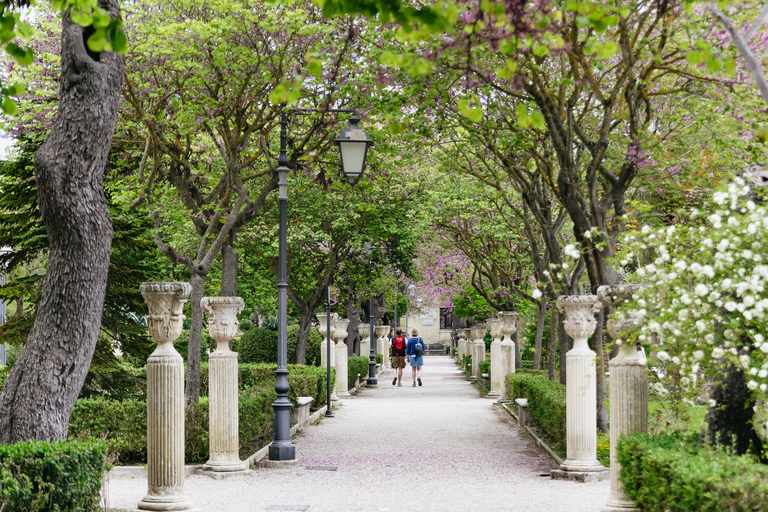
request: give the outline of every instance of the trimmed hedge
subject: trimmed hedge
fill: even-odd
[[[621,466],[620,479],[628,497],[646,512],[683,512],[764,511],[768,502],[768,467],[758,463],[748,456],[733,456],[716,449],[695,443],[698,435],[671,435],[655,436],[648,434],[633,434],[619,438],[617,453]]]
[[[549,381],[544,375],[531,375],[511,373],[506,376],[506,388],[507,398],[513,401],[518,398],[528,398],[528,409],[531,416],[540,428],[555,452],[564,455],[566,450],[566,395],[565,386],[557,382]]]
[[[548,370],[546,369],[535,370],[528,368],[522,368],[517,370],[516,368],[515,373],[519,375],[531,375],[540,376],[548,378]]]
[[[481,361],[478,363],[479,369],[479,374],[482,376],[484,373],[489,375],[490,378],[491,368],[491,363],[490,359],[485,361]]]
[[[0,509],[4,512],[49,512],[94,511],[101,510],[99,505],[102,479],[105,469],[105,457],[107,446],[102,440],[83,442],[72,442],[56,441],[52,442],[34,441],[23,442],[11,445],[0,445]]]
[[[243,331],[243,335],[237,344],[236,349],[240,354],[239,358],[241,363],[277,363],[277,332],[270,329],[254,327]],[[320,346],[322,342],[322,337],[316,329],[311,329],[308,338],[305,357],[305,364],[312,366],[320,366]],[[287,327],[288,361],[296,362],[296,348],[298,341],[299,324],[294,324]]]
[[[349,389],[353,388],[357,379],[358,374],[361,374],[361,379],[366,379],[369,373],[369,357],[359,356],[353,356],[348,358],[348,383]]]
[[[115,453],[120,464],[146,463],[146,435],[147,427],[146,402],[138,400],[127,400],[119,401],[102,398],[78,400],[71,416],[68,434],[69,439],[105,439],[111,451]],[[240,452],[243,457],[249,456],[268,442],[272,435],[272,404],[277,397],[274,389],[276,364],[240,365],[240,389],[239,400],[240,426]],[[187,408],[185,457],[188,464],[204,462],[208,459],[208,399],[203,397],[200,402]],[[312,405],[317,409],[326,403],[325,372],[324,368],[299,365],[289,365],[289,400],[296,407],[298,396],[310,396],[314,398]],[[208,364],[201,364],[201,391],[208,391]],[[335,368],[332,368],[332,386],[335,382]]]

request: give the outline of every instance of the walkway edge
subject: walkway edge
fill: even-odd
[[[538,437],[532,429],[526,425],[522,425],[529,434],[533,437],[537,444],[545,450],[555,461],[558,465],[558,466],[563,464],[563,460],[542,440]],[[519,420],[517,416],[507,405],[502,403],[501,405],[515,420]]]

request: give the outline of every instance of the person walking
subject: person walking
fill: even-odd
[[[391,361],[394,377],[392,383],[393,385],[397,384],[398,387],[403,387],[401,382],[402,378],[403,370],[406,366],[406,355],[407,341],[405,337],[402,333],[402,329],[398,328],[395,335],[392,340],[391,346],[392,350],[392,357]]]
[[[418,380],[418,385],[422,387],[422,377],[423,356],[425,349],[424,340],[418,336],[418,331],[414,328],[411,332],[412,337],[408,340],[406,353],[408,361],[412,369],[413,387],[416,387]]]

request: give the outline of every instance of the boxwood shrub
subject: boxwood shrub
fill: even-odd
[[[620,479],[628,497],[645,512],[682,512],[763,511],[768,503],[768,466],[760,464],[750,457],[730,455],[718,449],[698,444],[696,440],[699,434],[676,434],[657,436],[646,434],[633,434],[619,438],[617,454],[621,466]]]
[[[361,380],[366,379],[369,373],[369,357],[359,356],[352,356],[348,358],[348,385],[351,390],[354,386],[359,373],[361,376]]]
[[[72,442],[56,441],[52,442],[34,441],[23,442],[11,445],[0,445],[0,509],[4,512],[45,512],[94,511],[101,510],[99,505],[102,479],[105,469],[105,457],[107,446],[101,439],[83,442]]]
[[[270,328],[254,328],[243,331],[243,335],[237,344],[237,350],[240,355],[239,359],[241,363],[277,363],[277,332]],[[308,339],[305,356],[305,365],[316,366],[320,364],[320,346],[323,338],[316,329],[311,329]],[[298,341],[299,324],[294,324],[287,327],[288,362],[296,362],[296,348]]]
[[[528,398],[528,409],[531,416],[540,428],[544,437],[549,441],[550,445],[555,452],[564,456],[566,451],[566,395],[565,386],[557,382],[549,381],[544,375],[532,375],[517,373],[511,373],[506,376],[506,388],[507,398],[513,401],[518,398]]]
[[[484,373],[488,374],[490,377],[491,368],[491,364],[490,360],[485,360],[487,361],[481,361],[478,363],[480,376]]]

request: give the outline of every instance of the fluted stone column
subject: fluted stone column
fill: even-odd
[[[327,313],[317,313],[317,318],[320,323],[318,329],[321,335],[324,337],[321,343],[321,367],[327,370],[327,361],[328,343],[330,343],[331,354],[330,363],[330,367],[335,367],[335,344],[333,341],[333,337],[335,330],[335,323],[338,318],[338,313],[331,313],[331,332],[327,334]],[[339,399],[335,392],[335,385],[331,391],[331,401],[338,401]],[[338,374],[335,379],[338,380]]]
[[[589,348],[587,339],[595,330],[596,322],[594,311],[597,296],[591,295],[559,296],[557,304],[565,310],[566,318],[564,322],[565,331],[574,339],[573,347],[566,355],[567,374],[566,391],[567,458],[560,467],[560,473],[556,470],[551,472],[552,478],[592,479],[584,474],[603,472],[607,469],[596,460],[596,366],[595,359],[596,353]],[[568,475],[562,473],[578,473],[578,475]]]
[[[391,358],[389,348],[390,339],[386,336],[393,331],[393,328],[389,326],[383,326],[387,328],[382,337],[383,343],[381,351],[383,357],[382,368],[385,369],[391,369]]]
[[[483,339],[487,328],[483,325],[471,327],[471,331],[473,340],[471,355],[472,355],[472,372],[471,377],[474,379],[480,379],[479,362],[481,361],[485,361],[485,344]]]
[[[500,394],[499,402],[505,402],[509,401],[506,394],[506,376],[510,373],[515,373],[515,344],[511,337],[516,331],[516,322],[518,313],[506,311],[498,313],[498,317],[501,323],[500,331],[504,338],[500,345],[500,365],[501,381],[499,394]]]
[[[496,399],[500,398],[501,394],[501,381],[503,378],[501,362],[501,321],[498,319],[488,319],[488,325],[492,337],[491,350],[490,389],[487,398]]]
[[[388,351],[386,334],[389,330],[389,326],[383,325],[375,326],[376,344],[376,353],[381,354],[384,359],[384,353]],[[382,365],[382,369],[386,369],[383,363]]]
[[[370,325],[366,323],[361,323],[358,328],[361,337],[360,348],[360,356],[368,358],[370,351]]]
[[[201,301],[201,307],[208,316],[208,327],[210,335],[216,342],[216,347],[209,357],[209,458],[202,470],[223,473],[244,472],[248,467],[247,462],[239,460],[238,354],[230,350],[229,342],[238,330],[237,316],[245,306],[241,297],[204,297]]]
[[[610,455],[611,493],[607,502],[601,509],[604,512],[626,512],[639,510],[632,501],[628,499],[619,480],[619,474],[621,467],[618,462],[616,448],[620,435],[638,432],[647,432],[648,424],[648,394],[647,361],[638,352],[633,344],[625,342],[619,345],[619,352],[610,362],[610,393],[611,415]],[[620,308],[625,301],[631,299],[633,292],[638,290],[639,286],[600,286],[597,293],[599,306],[611,308],[611,313]],[[616,320],[612,318],[607,323],[608,331],[614,339],[620,338],[620,333],[638,323],[638,319],[629,317]]]
[[[184,402],[184,368],[182,358],[173,346],[173,341],[180,335],[183,325],[183,306],[192,291],[189,283],[168,282],[145,282],[140,285],[140,290],[148,306],[149,312],[146,318],[150,335],[159,343],[147,361],[147,419],[148,493],[138,504],[138,509],[153,511],[183,511],[196,510],[193,501],[185,493],[184,483],[185,429]]]
[[[469,329],[463,328],[458,331],[460,336],[458,344],[458,352],[459,364],[463,364],[463,360],[464,356],[467,352],[467,343],[469,336]]]
[[[336,385],[335,387],[338,398],[349,398],[351,396],[348,390],[348,347],[344,342],[348,334],[347,327],[350,321],[349,319],[338,319],[335,324],[336,329],[333,336],[336,341]]]

